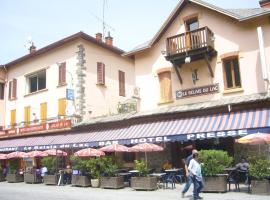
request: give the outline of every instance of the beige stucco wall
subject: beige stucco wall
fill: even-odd
[[[76,72],[78,60],[77,59],[78,45],[83,45],[85,49],[85,55],[86,63],[83,65],[86,66],[86,75],[85,80],[86,82],[85,97],[86,112],[85,119],[102,115],[106,115],[116,112],[116,107],[118,102],[123,101],[131,96],[131,92],[134,85],[134,69],[133,62],[131,59],[123,57],[103,48],[97,46],[84,40],[79,40],[72,42],[34,58],[28,60],[15,66],[9,67],[7,78],[8,80],[17,79],[17,99],[12,101],[8,100],[6,103],[6,126],[10,124],[10,111],[16,108],[16,119],[17,123],[24,121],[24,106],[31,106],[31,121],[34,120],[34,112],[39,120],[40,116],[40,104],[47,101],[47,117],[50,118],[57,117],[58,113],[58,99],[66,97],[66,88],[73,88],[75,91],[75,105],[77,104],[76,97],[78,95],[76,86],[78,83]],[[42,69],[46,69],[46,85],[47,90],[30,95],[26,95],[26,75]],[[106,65],[106,88],[103,88],[96,85],[97,76],[96,73],[96,61],[104,62]],[[126,73],[126,97],[119,97],[118,88],[118,68]],[[58,87],[58,62],[66,62],[66,78],[67,86]],[[6,95],[8,95],[8,90],[6,90]]]
[[[266,56],[270,53],[269,35],[270,35],[269,22],[265,19],[243,23],[238,22],[226,16],[199,6],[191,4],[185,7],[174,21],[166,32],[156,44],[150,49],[135,55],[135,66],[136,86],[140,87],[141,95],[141,110],[155,109],[159,106],[181,105],[200,102],[216,100],[233,96],[245,95],[266,92],[265,83],[262,78],[258,47],[257,33],[256,29],[259,23],[263,27],[265,44]],[[159,83],[156,71],[161,68],[172,67],[171,63],[167,61],[161,53],[162,50],[166,49],[166,38],[181,33],[185,31],[183,18],[189,15],[198,13],[199,23],[199,27],[208,26],[214,34],[215,40],[215,48],[219,54],[212,60],[211,65],[215,75],[213,79],[210,75],[208,68],[204,60],[201,60],[182,65],[180,72],[184,83],[181,85],[174,70],[172,72],[172,80],[173,102],[169,104],[163,105],[159,105]],[[222,64],[220,59],[220,55],[235,51],[239,51],[240,59],[239,61],[243,92],[224,93],[224,84],[223,79]],[[213,84],[218,82],[221,89],[219,93],[176,100],[174,91]],[[191,74],[191,69],[198,69],[198,80],[195,86],[192,81]],[[266,63],[270,64],[269,56]]]
[[[0,98],[0,126],[4,126],[5,110],[4,104],[4,100],[1,100]],[[5,83],[5,72],[4,68],[0,68],[0,81],[1,83]]]

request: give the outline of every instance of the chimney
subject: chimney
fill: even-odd
[[[270,0],[260,0],[259,3],[261,8],[270,8]]]
[[[113,37],[110,36],[110,32],[108,32],[108,35],[105,39],[105,43],[110,46],[113,46]]]
[[[100,42],[102,42],[102,34],[100,33],[96,33],[96,40]]]
[[[32,54],[36,52],[36,46],[35,48],[34,44],[32,44],[29,49],[31,55]]]

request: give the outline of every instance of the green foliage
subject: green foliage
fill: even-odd
[[[15,174],[19,168],[19,160],[17,159],[13,159],[9,161],[9,173],[11,174]]]
[[[101,159],[102,165],[102,172],[106,174],[104,175],[110,176],[108,177],[112,177],[117,176],[117,171],[119,167],[118,166],[115,162],[115,160],[111,157],[104,157]]]
[[[95,179],[99,179],[100,177],[101,171],[100,158],[91,158],[83,161],[83,165],[84,165],[87,172],[91,174],[91,178]]]
[[[58,158],[54,157],[43,157],[41,163],[42,161],[42,166],[47,167],[48,173],[49,174],[55,174],[56,170],[56,159]]]
[[[218,150],[201,150],[199,153],[199,160],[202,164],[203,162],[202,168],[202,172],[204,176],[214,176],[218,174],[223,173],[225,168],[230,166],[233,160],[233,158],[228,155],[226,151]]]
[[[70,158],[72,169],[74,169],[79,170],[83,173],[87,171],[86,168],[86,160],[81,158],[82,157],[72,156],[74,155],[70,156]]]
[[[257,161],[250,164],[249,171],[249,175],[257,180],[262,180],[270,176],[270,161],[266,159],[264,159],[260,158],[262,159],[257,159]]]
[[[139,173],[139,177],[140,176],[144,177],[147,176],[147,175],[149,171],[146,164],[143,160],[137,160],[133,161],[135,162],[135,169],[139,171],[138,175]]]

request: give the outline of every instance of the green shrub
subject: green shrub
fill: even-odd
[[[42,161],[42,166],[47,167],[48,173],[49,174],[55,174],[56,172],[56,164],[57,160],[56,159],[58,158],[54,157],[43,157],[41,163]]]
[[[135,162],[135,169],[139,171],[139,176],[147,176],[147,175],[149,171],[146,164],[143,160],[137,160],[133,161]]]
[[[13,159],[9,161],[9,174],[14,174],[18,171],[16,170],[19,170],[19,160],[17,159]]]
[[[84,173],[87,172],[86,165],[86,159],[82,159],[81,157],[73,156],[74,155],[70,156],[70,158],[72,169],[78,170],[82,172],[82,174],[86,174]]]
[[[257,180],[262,180],[270,176],[270,161],[266,159],[259,159],[255,162],[250,164],[249,171],[249,175],[253,178]]]
[[[225,168],[230,166],[233,160],[227,153],[227,152],[220,150],[201,150],[199,153],[199,161],[204,164],[202,164],[202,172],[204,176],[214,176],[218,174],[223,173]]]
[[[102,162],[101,169],[102,167],[101,171],[102,170],[101,172],[105,174],[104,175],[111,177],[117,176],[117,171],[119,167],[118,166],[115,162],[115,160],[111,157],[102,157],[101,162]]]

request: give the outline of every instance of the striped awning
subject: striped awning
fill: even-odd
[[[104,146],[104,145],[113,143],[124,144],[134,144],[144,142],[185,141],[190,140],[214,138],[231,136],[234,137],[259,132],[270,133],[270,108],[218,114],[188,118],[184,118],[169,120],[135,124],[120,128],[92,130],[88,132],[78,133],[69,133],[54,135],[36,136],[6,140],[0,141],[0,151],[29,150],[37,150],[55,148],[78,148]]]

